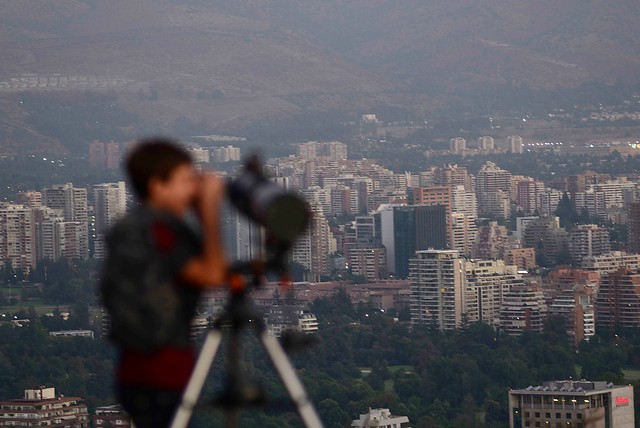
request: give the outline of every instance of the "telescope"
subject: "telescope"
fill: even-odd
[[[224,393],[210,403],[225,408],[227,428],[238,427],[238,412],[241,407],[266,403],[266,396],[262,389],[246,381],[245,371],[241,364],[241,331],[250,326],[256,333],[306,427],[311,428],[324,428],[318,415],[282,346],[275,336],[270,334],[261,313],[257,310],[248,297],[249,286],[258,287],[265,280],[264,273],[268,271],[281,273],[286,278],[286,253],[307,227],[310,219],[310,209],[300,196],[277,185],[264,175],[259,157],[253,154],[247,160],[237,178],[227,183],[227,193],[231,204],[252,221],[264,227],[267,233],[266,246],[269,254],[266,260],[251,260],[247,262],[237,262],[229,268],[229,285],[231,289],[231,299],[223,312],[216,320],[206,338],[192,374],[170,428],[186,428],[222,340],[223,330],[230,335],[227,350],[227,378]],[[303,345],[310,341],[289,334],[287,345]]]
[[[264,175],[259,157],[254,154],[247,159],[238,177],[227,184],[227,191],[230,202],[242,213],[251,220],[264,227],[267,232],[268,240],[277,247],[279,252],[286,252],[306,229],[310,219],[310,211],[305,201],[295,193],[287,190],[271,181]]]

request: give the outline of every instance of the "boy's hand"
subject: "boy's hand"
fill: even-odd
[[[200,214],[204,216],[217,215],[221,203],[226,193],[226,184],[223,179],[211,173],[204,173],[201,178],[200,190],[196,202],[196,208]]]

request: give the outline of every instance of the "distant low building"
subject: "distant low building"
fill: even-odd
[[[50,331],[48,335],[55,337],[88,337],[94,340],[94,332],[91,330],[63,330],[59,331]]]
[[[111,406],[96,407],[93,419],[93,426],[96,428],[106,428],[110,427],[127,428],[134,427],[128,415],[124,410],[121,405],[109,405]]]
[[[24,398],[0,401],[0,426],[11,426],[32,427],[49,426],[63,428],[88,428],[90,424],[87,408],[80,397],[67,397],[60,395],[56,395],[55,388],[42,386],[32,389],[25,390]]]
[[[409,420],[407,416],[396,416],[391,414],[389,410],[384,408],[372,409],[370,408],[368,413],[360,415],[359,419],[353,421],[350,427],[361,428],[409,428]]]
[[[634,395],[632,386],[618,386],[604,381],[570,380],[545,382],[540,386],[530,386],[524,389],[509,390],[509,428],[538,427],[606,428],[610,427],[621,428],[634,428]]]

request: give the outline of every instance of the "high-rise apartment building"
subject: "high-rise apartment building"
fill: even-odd
[[[601,275],[615,271],[622,266],[632,270],[640,269],[640,254],[630,254],[620,251],[613,251],[604,254],[583,258],[581,264],[583,270],[597,272]]]
[[[565,330],[573,346],[577,347],[583,340],[588,340],[595,335],[595,307],[593,299],[593,292],[586,285],[576,285],[553,299],[549,307],[548,315],[560,317],[564,319],[565,323]]]
[[[478,202],[478,207],[480,215],[488,215],[497,218],[508,218],[510,214],[511,173],[498,167],[497,165],[491,162],[487,162],[478,172],[476,176],[476,191]]]
[[[485,259],[504,259],[508,248],[508,231],[506,227],[501,225],[494,221],[492,221],[487,225],[483,226],[478,229],[478,235],[473,252],[474,258]]]
[[[469,260],[464,263],[466,275],[466,296],[465,300],[467,321],[472,322],[481,322],[498,327],[500,322],[500,312],[507,293],[513,288],[522,286],[523,282],[516,266],[505,265],[503,260]]]
[[[78,246],[79,246],[78,253],[82,259],[86,259],[89,255],[89,213],[87,197],[87,189],[74,187],[72,183],[66,183],[66,184],[54,185],[50,187],[43,189],[43,204],[47,207],[59,211],[66,222],[76,222],[81,231]]]
[[[432,174],[433,176],[433,183],[430,185],[449,186],[457,186],[462,185],[468,191],[474,191],[474,185],[473,176],[468,172],[467,168],[459,166],[456,164],[450,164],[444,167],[434,169]]]
[[[471,256],[476,243],[478,231],[475,218],[462,213],[453,212],[450,216],[450,222],[451,237],[450,248],[457,250],[463,255],[467,257]]]
[[[506,333],[512,335],[520,335],[525,331],[532,331],[541,332],[543,328],[543,323],[546,313],[546,307],[543,292],[534,284],[526,284],[512,288],[505,293],[500,315],[500,329]]]
[[[310,279],[318,280],[321,275],[328,275],[330,271],[329,255],[336,251],[336,241],[330,229],[327,221],[321,210],[317,205],[311,204],[311,212],[312,216],[310,225],[298,239],[292,249],[292,259],[306,267],[309,271]]]
[[[412,323],[430,324],[442,330],[453,330],[461,327],[466,307],[465,296],[466,275],[464,261],[456,250],[424,250],[416,251],[415,255],[409,262],[409,276],[411,293],[410,308]]]
[[[533,214],[539,207],[539,200],[540,196],[544,190],[544,183],[533,179],[534,178],[526,178],[518,181],[516,184],[516,196],[515,201],[518,208],[527,214]]]
[[[478,211],[477,198],[475,192],[467,190],[463,185],[454,185],[451,189],[451,208],[452,212],[462,213],[474,219],[478,218]]]
[[[466,145],[466,141],[464,138],[460,137],[455,137],[457,138],[452,138],[450,141],[450,152],[453,154],[463,154],[465,153],[467,149]]]
[[[628,248],[629,252],[634,253],[640,253],[640,202],[632,202],[627,205],[627,209],[628,211],[627,215],[628,237]]]
[[[487,136],[483,136],[478,138],[477,142],[477,146],[478,150],[480,150],[484,152],[490,152],[494,151],[495,147],[495,141],[493,137]]]
[[[22,205],[4,203],[0,203],[0,263],[5,266],[9,265],[15,269],[19,269],[26,273],[35,268],[36,264],[35,233],[33,214],[32,209],[26,207]]]
[[[126,213],[126,202],[127,198],[125,184],[122,180],[116,183],[106,183],[98,184],[93,186],[93,200],[95,236],[94,245],[94,258],[102,259],[105,255],[104,237],[110,227],[114,225],[116,221]]]
[[[517,154],[522,154],[524,146],[522,137],[515,135],[506,137],[506,148],[507,152]]]
[[[569,232],[569,238],[568,245],[569,253],[573,260],[580,262],[583,258],[593,256],[609,253],[611,249],[608,229],[594,224],[579,225],[574,229]]]
[[[341,160],[347,160],[347,148],[346,144],[337,141],[327,142],[310,141],[310,142],[299,144],[297,148],[297,154],[300,158],[309,160],[318,159]]]
[[[640,271],[622,267],[617,270],[606,274],[602,277],[596,300],[596,324],[598,329],[615,330],[623,328],[636,328],[640,327]]]

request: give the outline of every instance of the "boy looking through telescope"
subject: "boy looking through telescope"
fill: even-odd
[[[107,252],[100,283],[101,296],[110,318],[110,338],[118,348],[119,354],[116,369],[116,385],[118,398],[138,428],[169,426],[192,372],[196,356],[190,341],[190,323],[202,289],[219,286],[225,281],[227,266],[222,247],[219,228],[219,209],[225,194],[225,182],[211,173],[197,173],[188,153],[175,142],[164,138],[141,140],[129,154],[125,166],[131,187],[142,202],[121,219],[107,234]],[[198,218],[203,232],[197,233],[184,219],[191,210]]]

